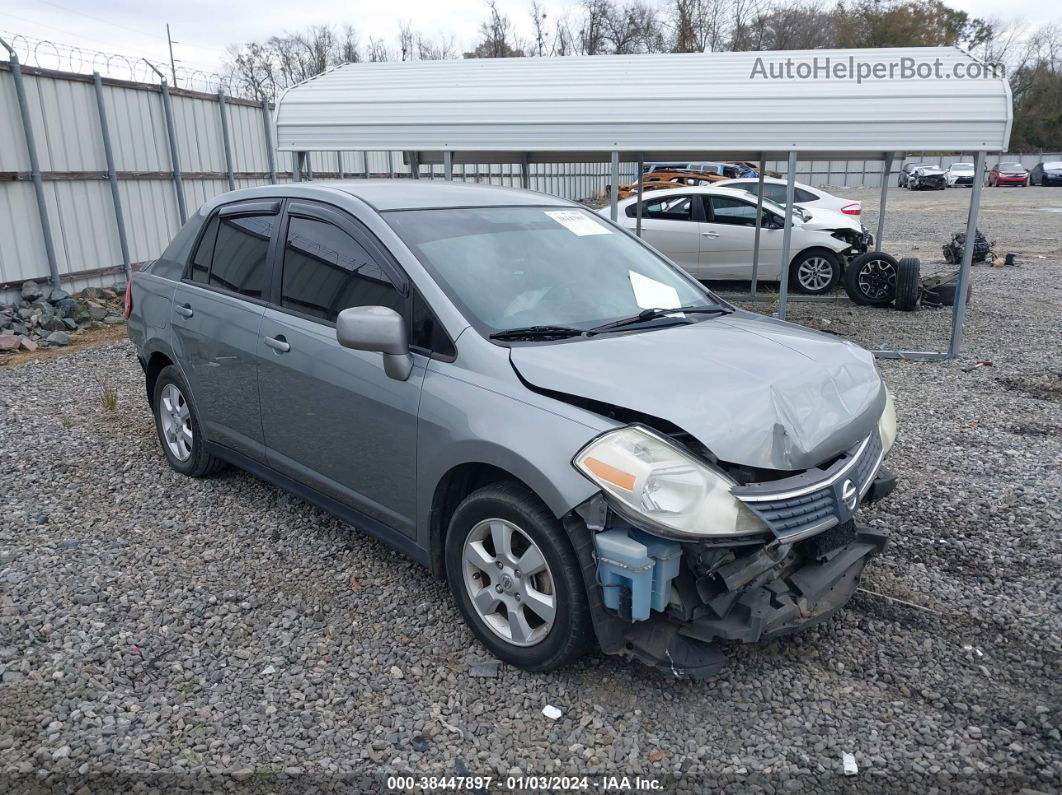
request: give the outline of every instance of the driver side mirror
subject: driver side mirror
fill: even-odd
[[[385,373],[390,377],[402,381],[407,380],[412,370],[413,362],[409,349],[405,320],[395,310],[382,306],[362,306],[347,308],[338,314],[336,326],[336,338],[340,345],[351,349],[382,353]]]

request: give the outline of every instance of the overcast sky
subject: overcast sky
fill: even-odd
[[[0,36],[16,33],[89,49],[146,57],[159,61],[167,60],[165,26],[169,21],[175,41],[175,56],[191,68],[216,70],[225,58],[226,46],[319,24],[354,25],[363,41],[370,35],[382,37],[394,48],[400,22],[410,20],[418,31],[433,36],[440,33],[454,36],[459,51],[470,47],[476,38],[477,29],[486,12],[485,0],[406,0],[395,3],[360,0],[181,0],[164,3],[153,0],[3,0],[0,4]],[[1058,21],[1062,16],[1054,5],[1043,0],[950,0],[949,4],[982,17],[1020,18],[1035,23]],[[529,35],[528,0],[498,0],[498,7],[520,27],[522,35]],[[551,18],[575,6],[571,0],[541,0]]]

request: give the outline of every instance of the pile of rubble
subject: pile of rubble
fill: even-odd
[[[82,329],[123,323],[122,297],[126,288],[125,284],[116,285],[112,288],[89,287],[74,295],[69,294],[64,289],[30,281],[22,284],[20,301],[9,305],[0,305],[0,352],[19,351],[34,351],[42,344],[54,347],[69,345],[71,336]]]

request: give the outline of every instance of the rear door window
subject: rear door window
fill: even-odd
[[[643,217],[648,219],[686,221],[694,221],[692,201],[690,195],[681,195],[679,196],[667,196],[643,202]],[[627,211],[628,216],[632,217],[636,216],[636,205],[631,205]]]
[[[210,220],[204,233],[201,238],[191,263],[191,270],[189,278],[194,282],[205,284],[208,282],[210,268],[216,241],[219,223],[219,217],[215,214]]]
[[[283,257],[281,304],[283,308],[329,322],[334,323],[340,311],[349,307],[377,305],[389,307],[407,317],[406,300],[374,255],[347,232],[326,221],[292,216],[289,222]]]
[[[253,298],[263,299],[267,296],[270,280],[270,273],[268,265],[268,251],[276,216],[272,215],[238,215],[221,218],[207,285]]]

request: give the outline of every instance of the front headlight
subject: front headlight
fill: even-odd
[[[698,538],[748,535],[766,531],[766,525],[730,492],[734,481],[704,464],[665,438],[641,426],[629,426],[600,435],[580,451],[573,460],[573,465],[618,502],[618,509],[648,522],[653,530],[663,535]]]
[[[893,445],[895,441],[897,433],[897,423],[895,409],[893,399],[890,391],[886,388],[886,403],[883,412],[879,421],[879,432],[883,448],[883,453],[887,453]]]

